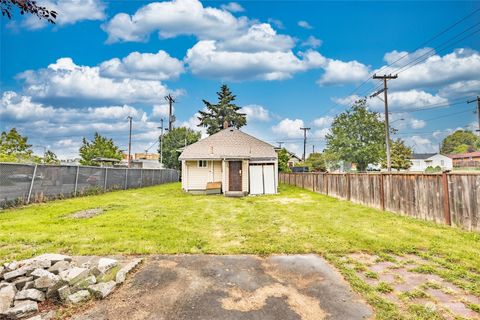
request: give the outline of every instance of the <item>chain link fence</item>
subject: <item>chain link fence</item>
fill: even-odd
[[[179,172],[172,169],[135,169],[100,167],[22,164],[6,163],[0,163],[0,207],[4,208],[12,206],[55,199],[102,193],[109,191],[144,187],[179,181]]]

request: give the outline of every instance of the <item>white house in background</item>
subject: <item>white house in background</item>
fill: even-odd
[[[228,196],[241,196],[249,194],[277,194],[278,178],[278,157],[273,146],[235,128],[230,127],[186,147],[182,152],[179,158],[182,163],[182,189],[188,192],[197,193],[208,193],[209,189],[214,188]]]
[[[425,153],[421,154],[413,154],[411,159],[412,165],[409,169],[409,171],[425,171],[426,168],[430,166],[434,168],[438,166],[443,170],[452,170],[453,166],[452,159],[446,156],[442,155],[438,153]]]

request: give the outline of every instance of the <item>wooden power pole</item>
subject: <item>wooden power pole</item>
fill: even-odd
[[[374,73],[373,79],[379,79],[383,80],[383,82],[384,88],[381,90],[373,94],[371,97],[380,94],[382,91],[384,94],[385,116],[385,124],[386,146],[387,168],[388,172],[392,171],[391,170],[391,156],[390,145],[389,122],[388,99],[388,93],[387,80],[393,79],[397,79],[398,75],[388,75],[378,76]]]
[[[175,121],[175,117],[173,113],[173,103],[175,103],[175,101],[171,94],[167,94],[169,95],[165,96],[165,100],[169,103],[169,118],[168,122],[169,122],[168,126],[168,130],[171,131],[173,126],[173,122]]]
[[[303,162],[305,162],[306,156],[306,147],[307,135],[307,131],[311,129],[312,128],[303,127],[299,129],[304,131],[304,140],[303,157]]]
[[[127,118],[129,121],[129,137],[128,154],[128,168],[132,167],[131,166],[131,143],[132,125],[132,119],[134,119],[130,116],[127,117]]]
[[[468,104],[472,103],[476,101],[477,103],[477,109],[478,125],[478,129],[476,131],[480,133],[480,96],[477,96],[476,100],[467,101]]]

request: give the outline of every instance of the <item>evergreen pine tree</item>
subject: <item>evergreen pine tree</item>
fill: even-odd
[[[232,102],[236,99],[226,84],[223,84],[219,92],[217,92],[218,100],[218,104],[213,104],[205,100],[202,100],[208,109],[205,111],[199,111],[200,115],[198,118],[200,121],[199,127],[207,127],[207,133],[211,135],[223,129],[224,122],[226,121],[229,127],[234,127],[239,128],[246,125],[246,115],[239,112],[240,108]]]

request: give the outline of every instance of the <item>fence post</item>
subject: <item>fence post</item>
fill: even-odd
[[[445,224],[450,225],[451,225],[451,216],[449,200],[449,192],[448,181],[448,177],[446,172],[443,172],[442,175],[443,192],[444,204],[444,214]]]
[[[76,174],[75,178],[74,193],[74,197],[76,197],[77,191],[79,171],[79,166],[77,166]]]
[[[105,167],[105,171],[104,184],[104,192],[106,192],[107,184],[108,169],[109,168]]]
[[[140,187],[143,187],[143,170],[141,167],[140,171],[141,177],[140,176],[141,180],[140,183]]]
[[[348,173],[346,173],[346,186],[347,190],[346,197],[348,201],[349,201],[351,197],[350,182],[350,174]]]
[[[32,192],[35,179],[37,168],[38,164],[35,164],[34,170],[30,186],[28,195],[27,200],[27,204],[30,203],[31,194]]]
[[[128,170],[130,169],[126,168],[125,171],[125,183],[124,190],[127,190],[128,180]]]
[[[324,179],[324,181],[326,192],[327,197],[329,193],[328,185],[329,187],[329,174],[327,174],[329,173],[325,174]]]
[[[380,173],[380,202],[381,208],[384,212],[385,210],[385,202],[384,185],[384,177],[383,173]]]

